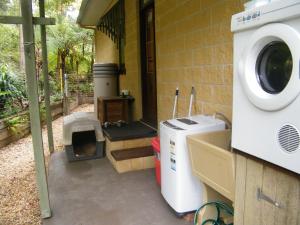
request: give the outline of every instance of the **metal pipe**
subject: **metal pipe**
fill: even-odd
[[[192,109],[192,107],[194,99],[194,87],[192,86],[190,98],[189,109],[188,113],[188,117],[191,117]]]
[[[215,112],[213,115],[213,118],[222,117],[223,121],[226,123],[227,129],[231,129],[232,127],[232,123],[230,121],[223,113],[219,112]]]
[[[173,110],[173,114],[172,118],[175,119],[176,115],[177,108],[178,98],[179,92],[179,88],[177,87],[176,89],[174,103]]]

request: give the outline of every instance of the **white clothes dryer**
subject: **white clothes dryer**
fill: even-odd
[[[233,15],[231,23],[231,28],[234,33],[234,73],[233,96],[233,118],[232,145],[234,148],[270,162],[300,174],[300,75],[299,71],[300,63],[300,0],[285,0],[283,1],[275,1],[261,7],[249,10]]]

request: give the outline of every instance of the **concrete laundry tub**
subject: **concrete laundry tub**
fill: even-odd
[[[223,202],[229,205],[234,205],[235,197],[235,155],[232,151],[231,146],[231,130],[225,130],[210,132],[187,136],[187,141],[193,174],[204,183],[203,194],[204,202],[219,201]],[[199,215],[202,221],[206,220],[206,219],[215,217],[215,207],[206,207]],[[233,221],[233,217],[226,215],[221,215],[229,221]]]
[[[191,135],[187,137],[187,141],[189,150],[193,173],[202,181],[221,194],[230,200],[234,202],[235,190],[235,154],[231,150],[231,130],[221,130],[223,131],[210,132],[202,134]]]

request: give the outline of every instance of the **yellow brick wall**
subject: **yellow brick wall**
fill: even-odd
[[[131,0],[129,1],[125,1],[126,19],[125,23],[126,35],[125,58],[125,63],[127,72],[126,75],[120,76],[120,90],[125,89],[129,90],[131,95],[134,96],[135,100],[133,106],[133,119],[137,120],[141,119],[142,115],[141,89],[140,68],[139,45],[138,10],[136,7],[138,6],[136,1]],[[95,63],[119,63],[119,51],[115,43],[105,34],[100,31],[95,31]]]
[[[196,90],[196,103],[193,109],[193,113],[201,113],[210,114],[216,111],[224,113],[230,120],[232,116],[232,84],[233,38],[230,28],[230,23],[232,14],[242,11],[243,0],[189,0],[185,1],[179,0],[156,0],[155,5],[156,27],[156,48],[157,66],[158,116],[159,120],[169,119],[172,113],[173,97],[176,87],[180,88],[179,106],[179,116],[186,116],[188,111],[189,98],[191,87],[194,86]]]
[[[129,90],[131,95],[135,97],[135,101],[133,106],[134,118],[136,120],[141,119],[142,115],[142,107],[141,86],[140,65],[139,28],[139,19],[138,0],[125,0],[125,21],[126,39],[125,52],[125,56],[126,76],[120,76],[120,90],[125,89]]]
[[[171,117],[172,112],[174,93],[177,86],[180,90],[180,94],[178,107],[179,111],[178,116],[186,116],[188,111],[189,98],[191,87],[194,86],[196,90],[196,103],[193,108],[193,114],[198,113],[211,114],[217,111],[224,113],[230,120],[232,116],[232,66],[233,38],[230,28],[230,23],[232,14],[242,11],[245,0],[155,0],[156,51],[157,85],[158,121],[165,120]],[[135,98],[134,109],[134,119],[140,119],[142,114],[140,66],[139,19],[139,7],[138,0],[125,0],[125,26],[126,32],[125,63],[127,71],[126,75],[120,77],[120,89],[128,89]],[[111,40],[104,35],[97,33],[96,38],[97,53],[96,60],[118,60],[116,47],[108,43]],[[113,52],[110,48],[116,49]]]
[[[100,31],[96,30],[95,33],[95,62],[98,63],[119,63],[118,52],[116,45],[109,37]]]

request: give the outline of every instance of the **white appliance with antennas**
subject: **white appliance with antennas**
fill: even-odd
[[[234,73],[233,96],[233,118],[232,145],[234,148],[270,162],[300,174],[300,95],[300,73],[299,69],[300,55],[300,0],[286,0],[284,1],[275,1],[263,6],[244,11],[232,17],[231,28],[234,33]]]
[[[189,135],[206,132],[221,130],[225,129],[225,125],[224,121],[217,119],[212,116],[197,115],[195,116],[191,116],[184,118],[172,119],[160,122],[160,136],[161,158],[161,192],[164,198],[179,216],[180,215],[197,210],[203,203],[202,197],[203,185],[192,173],[188,150],[186,140],[186,136]],[[191,94],[194,95],[194,89]],[[193,97],[191,97],[191,101],[193,101]]]

